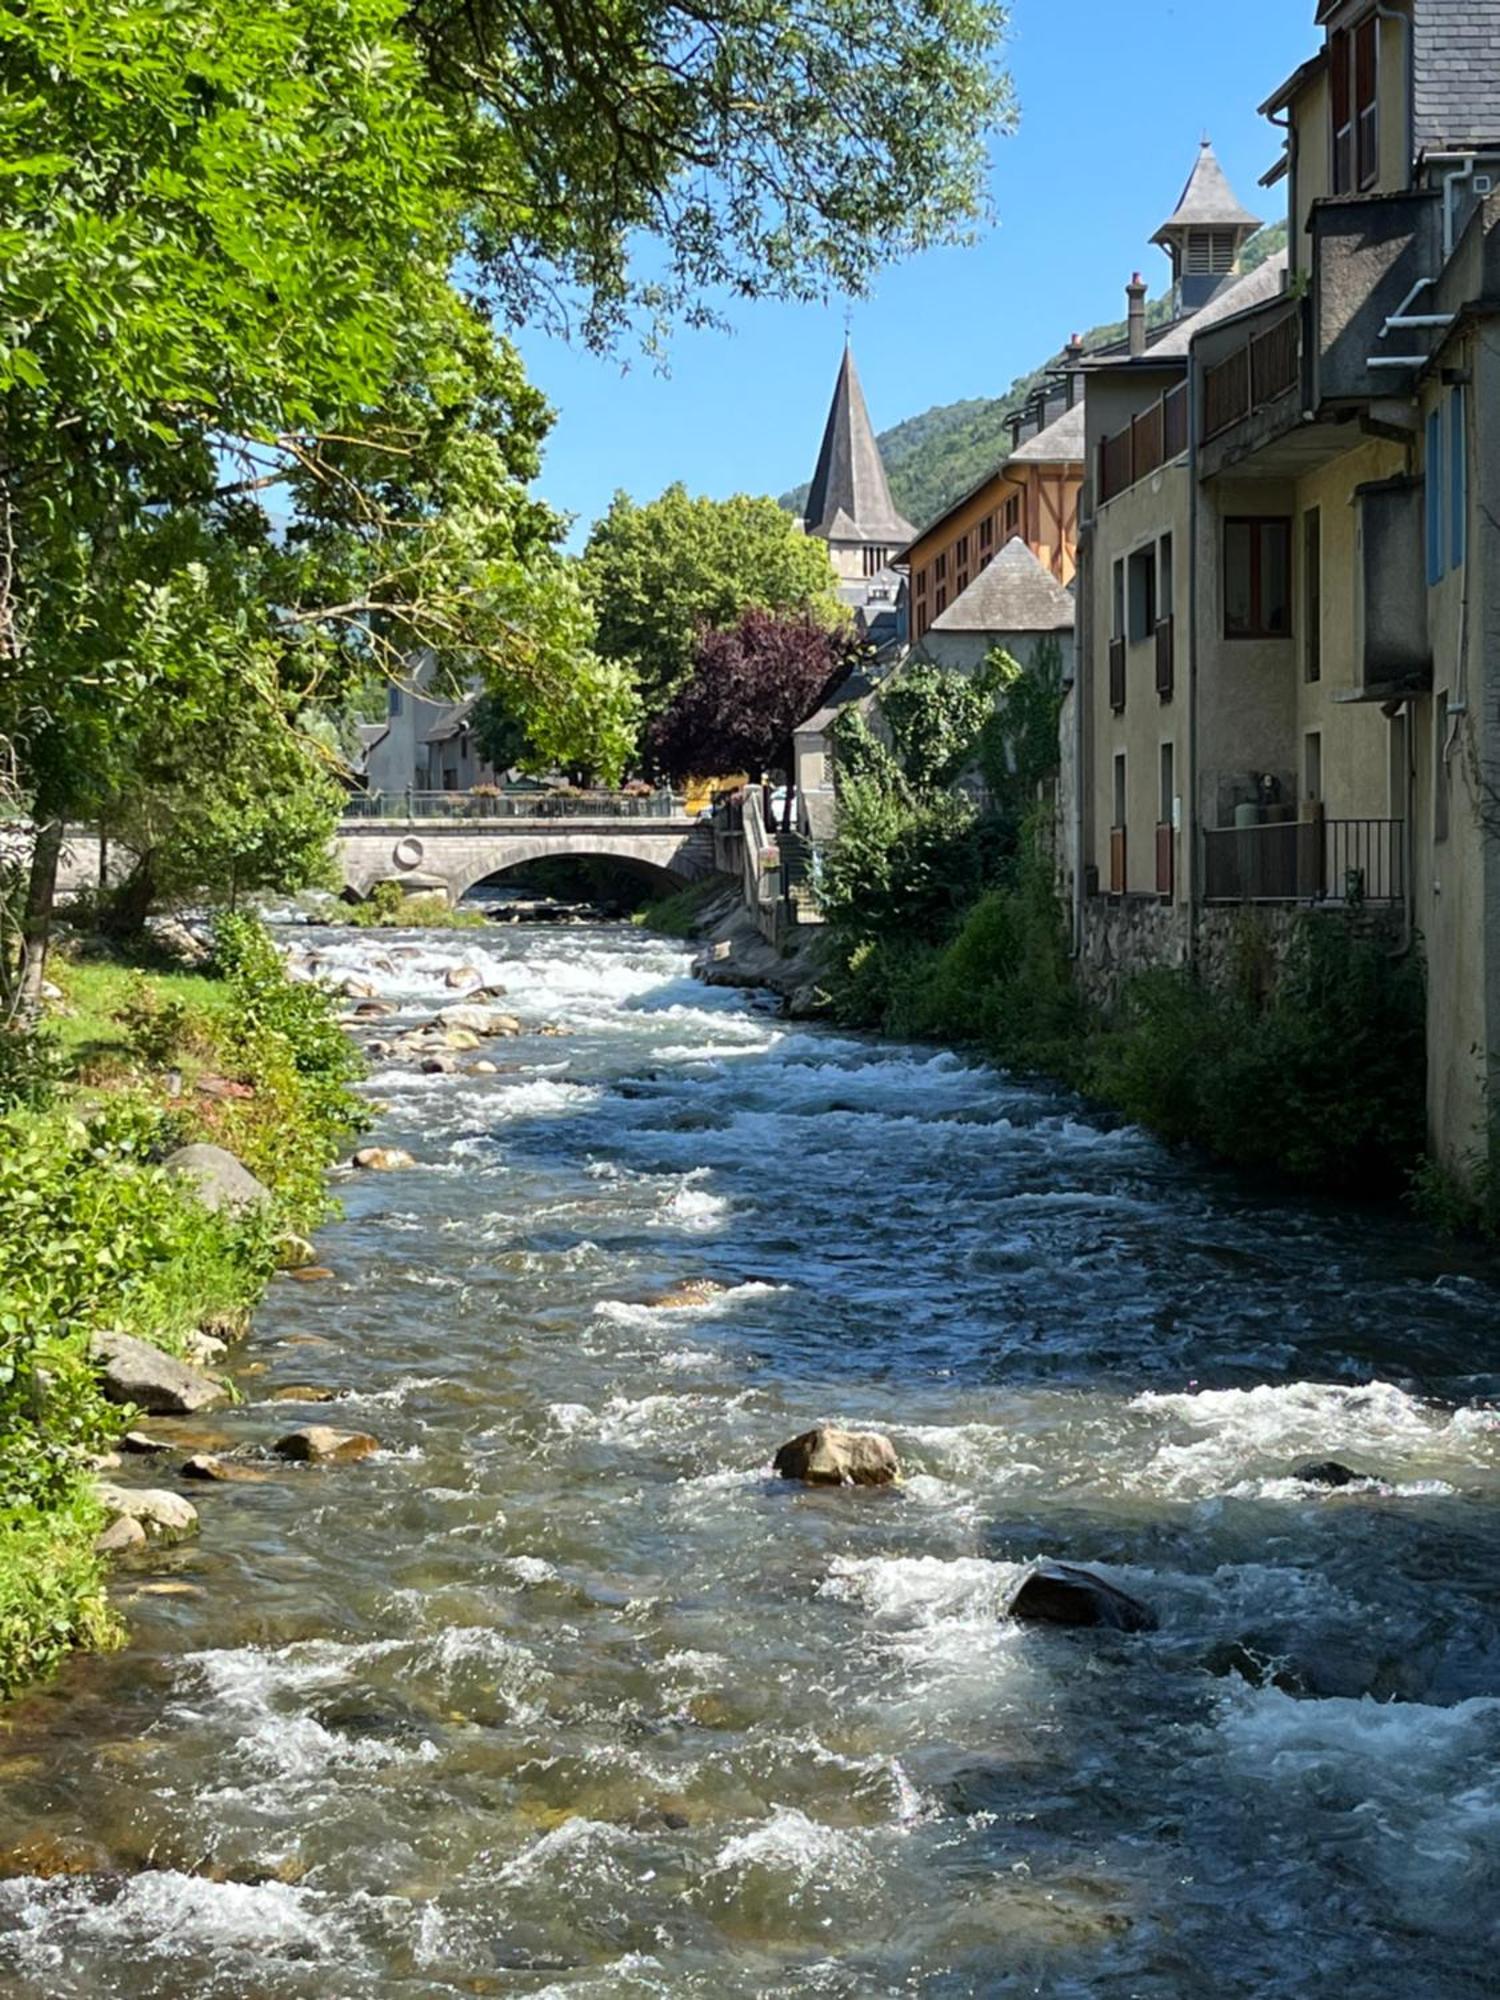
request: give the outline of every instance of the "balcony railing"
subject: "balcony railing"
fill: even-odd
[[[1269,327],[1252,335],[1220,361],[1204,368],[1202,437],[1206,442],[1296,387],[1301,377],[1301,308],[1295,306]]]
[[[1157,894],[1169,899],[1173,894],[1175,883],[1175,838],[1174,829],[1170,821],[1157,822],[1155,830],[1155,879]]]
[[[1402,819],[1310,819],[1204,831],[1204,897],[1209,903],[1292,902],[1339,904],[1349,907],[1402,902],[1407,892],[1407,827]]]
[[[1118,713],[1124,711],[1126,704],[1126,639],[1122,636],[1110,640],[1108,652],[1109,693],[1111,709]]]
[[[1127,872],[1126,864],[1127,848],[1126,828],[1122,826],[1111,827],[1109,838],[1110,894],[1121,895],[1126,894]]]
[[[1105,503],[1182,454],[1188,445],[1188,406],[1186,385],[1179,385],[1136,415],[1122,431],[1100,438],[1098,449],[1098,502]]]
[[[1175,684],[1174,620],[1170,615],[1159,620],[1155,628],[1155,687],[1160,700],[1167,701],[1173,696]]]

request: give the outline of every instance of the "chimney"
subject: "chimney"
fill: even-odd
[[[1075,406],[1080,378],[1076,371],[1083,358],[1085,351],[1082,335],[1076,332],[1071,337],[1065,350],[1065,355],[1068,371],[1065,377],[1066,402],[1065,407],[1070,410]]]
[[[1126,288],[1128,308],[1127,315],[1128,341],[1128,352],[1131,357],[1143,356],[1146,351],[1146,321],[1145,310],[1147,294],[1147,287],[1140,273],[1136,271]]]

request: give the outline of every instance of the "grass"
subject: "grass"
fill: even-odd
[[[712,880],[691,885],[646,905],[631,916],[632,923],[658,934],[680,939],[696,936],[704,910],[723,892],[723,882]]]

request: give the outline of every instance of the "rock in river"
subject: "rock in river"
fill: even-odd
[[[102,1555],[122,1554],[145,1546],[147,1541],[146,1531],[139,1521],[130,1516],[120,1515],[95,1537],[94,1550]]]
[[[1060,1563],[1038,1562],[1021,1578],[1006,1607],[1007,1615],[1018,1619],[1072,1626],[1102,1627],[1127,1632],[1156,1630],[1157,1616],[1146,1606],[1091,1572]]]
[[[1368,1476],[1357,1472],[1338,1461],[1307,1462],[1295,1468],[1292,1477],[1303,1483],[1330,1488],[1341,1488],[1358,1482]]]
[[[352,1157],[353,1167],[374,1172],[390,1172],[413,1168],[416,1163],[412,1155],[403,1149],[394,1147],[373,1146],[357,1150]]]
[[[90,1349],[105,1396],[114,1403],[135,1405],[151,1414],[190,1414],[217,1406],[227,1400],[227,1392],[221,1384],[199,1370],[132,1336],[112,1332],[95,1334]]]
[[[521,1024],[517,1016],[490,1007],[468,1003],[461,1003],[443,1008],[436,1018],[443,1029],[463,1029],[486,1037],[518,1035],[521,1031]]]
[[[482,983],[482,974],[472,965],[462,964],[449,967],[445,975],[445,985],[450,989],[457,990],[479,987]]]
[[[235,1156],[222,1148],[207,1143],[197,1143],[178,1148],[163,1162],[167,1171],[191,1182],[200,1202],[211,1210],[241,1211],[270,1200],[269,1191]]]
[[[277,1440],[272,1450],[281,1458],[301,1462],[346,1463],[362,1459],[379,1450],[378,1441],[370,1434],[343,1431],[324,1425],[310,1425],[294,1431]]]
[[[232,1458],[211,1453],[199,1453],[187,1459],[180,1468],[182,1478],[219,1483],[260,1483],[269,1476],[265,1470]]]
[[[134,1489],[101,1483],[96,1489],[98,1500],[113,1520],[128,1519],[137,1523],[150,1541],[174,1543],[198,1528],[198,1516],[194,1507],[178,1494],[164,1489]]]
[[[889,1485],[899,1478],[899,1462],[889,1439],[876,1432],[857,1432],[826,1425],[816,1427],[783,1445],[776,1453],[772,1468],[779,1476],[815,1485]]]

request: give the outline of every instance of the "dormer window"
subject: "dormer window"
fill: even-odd
[[[1333,135],[1332,183],[1335,194],[1368,190],[1376,184],[1379,166],[1378,83],[1379,57],[1379,18],[1373,11],[1353,28],[1334,32],[1329,42]]]

